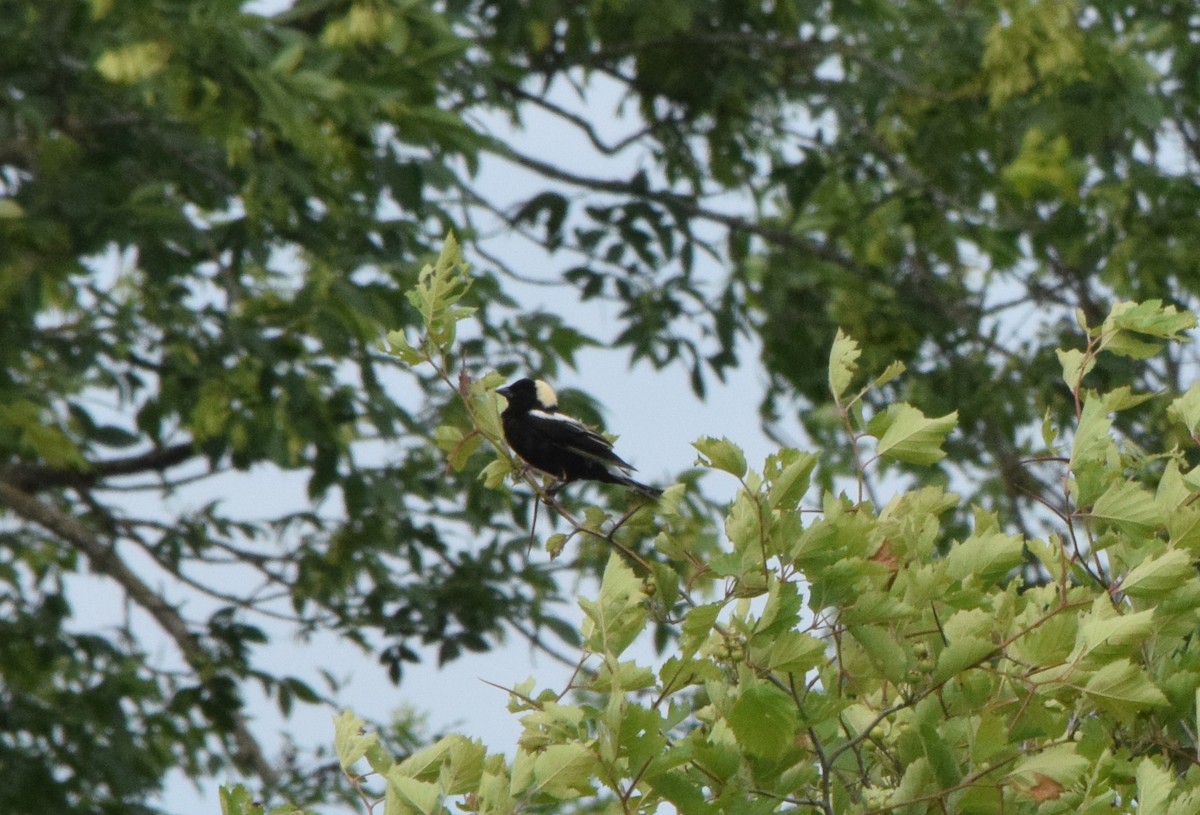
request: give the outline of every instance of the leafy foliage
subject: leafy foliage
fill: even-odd
[[[377,739],[348,711],[336,720],[335,746],[342,766],[370,808],[381,802],[388,815],[464,812],[659,812],[664,805],[687,815],[727,812],[943,812],[998,813],[1147,811],[1178,815],[1200,805],[1200,778],[1195,771],[1198,663],[1193,639],[1200,594],[1195,500],[1200,478],[1177,451],[1152,455],[1119,442],[1110,428],[1090,433],[1086,428],[1130,401],[1089,387],[1087,374],[1076,375],[1072,393],[1081,406],[1072,438],[1044,451],[1068,486],[1062,505],[1051,508],[1048,536],[1034,539],[1004,532],[996,516],[931,483],[896,495],[882,506],[812,485],[813,457],[782,449],[758,472],[747,469],[735,444],[706,438],[698,443],[704,465],[734,477],[724,546],[699,568],[683,554],[690,542],[669,499],[656,512],[655,565],[613,548],[596,597],[582,599],[579,668],[566,688],[538,688],[533,679],[510,690],[510,707],[524,729],[512,758],[454,734],[400,761],[380,752]],[[1118,304],[1091,337],[1083,356],[1096,362],[1150,342],[1175,341],[1195,320],[1160,304]],[[864,424],[838,384],[857,374],[858,346],[847,337],[837,343],[829,369],[847,426],[846,444],[880,451],[863,466],[888,467],[887,434]],[[679,637],[656,664],[630,655],[629,647],[657,619],[676,629]],[[905,433],[909,462],[936,462],[946,434]],[[971,529],[959,538],[943,522],[956,507],[972,514]],[[1025,551],[1037,558],[1039,580],[1021,576]],[[258,811],[227,799],[225,815]],[[898,403],[889,412],[907,416],[913,409]]]
[[[604,510],[559,506],[546,548],[565,555],[549,565],[526,559],[537,491],[498,492],[513,464],[496,457],[474,478],[493,415],[484,378],[468,379],[466,401],[445,381],[462,368],[553,375],[603,347],[643,364],[684,367],[696,392],[760,352],[770,386],[761,413],[775,439],[809,438],[820,457],[784,451],[761,468],[773,501],[797,501],[810,482],[829,493],[849,477],[855,504],[894,484],[955,484],[966,496],[943,510],[939,553],[976,533],[975,507],[998,516],[990,541],[1053,540],[1062,473],[1043,447],[1069,443],[1077,506],[1128,536],[1160,528],[1155,483],[1195,462],[1194,348],[1167,342],[1196,300],[1200,84],[1190,5],[1144,2],[773,2],[533,3],[300,0],[268,15],[241,1],[126,3],[7,3],[0,19],[0,594],[9,626],[0,645],[0,751],[25,780],[9,809],[40,812],[142,807],[172,769],[199,778],[235,767],[302,802],[313,777],[304,765],[274,762],[245,712],[260,691],[283,712],[338,694],[332,675],[281,675],[264,667],[263,650],[278,639],[331,631],[371,653],[396,680],[428,648],[442,661],[514,634],[545,644],[539,628],[578,637],[558,616],[558,575],[600,571],[616,543],[657,573],[661,557],[700,572],[714,539],[695,492],[671,495],[689,531],[645,547],[656,530],[643,509],[608,527]],[[476,309],[470,331],[440,336],[433,366],[381,351],[387,331],[416,337],[434,317],[402,296],[452,228],[478,271],[447,309]],[[548,285],[579,301],[606,301],[612,328],[601,337],[561,308],[531,306]],[[1110,456],[1113,437],[1129,450],[1162,451],[1136,479],[1113,482],[1085,467]],[[700,459],[750,482],[735,429],[712,428],[733,442],[700,442]],[[1130,565],[1134,597],[1183,572],[1177,555]],[[104,763],[60,745],[60,721],[82,740],[111,732]],[[739,533],[765,527],[756,502],[741,498],[728,526]],[[95,580],[118,597],[97,616],[79,580]],[[731,580],[756,554],[744,545],[713,566]],[[301,486],[286,507],[267,506],[278,484]],[[1047,578],[1032,550],[1021,568],[1030,584]],[[1170,534],[1188,535],[1186,517],[1173,518]],[[878,374],[864,388],[855,365]],[[1105,397],[1082,399],[1084,381]],[[1145,789],[1160,776],[1138,768]]]

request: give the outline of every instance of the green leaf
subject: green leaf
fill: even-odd
[[[1036,785],[1039,780],[1038,776],[1044,776],[1064,787],[1071,787],[1081,778],[1091,765],[1091,761],[1077,753],[1076,745],[1072,743],[1054,745],[1043,750],[1030,752],[1019,761],[1008,777],[1020,779],[1028,786]]]
[[[940,447],[949,433],[957,423],[957,411],[938,418],[928,418],[918,409],[907,404],[901,403],[890,406],[883,414],[875,416],[868,427],[869,433],[879,439],[877,451],[881,457],[920,465],[931,465],[943,459],[946,453]]]
[[[906,365],[900,361],[892,361],[887,367],[879,376],[875,378],[873,385],[877,388],[884,386],[902,374],[907,370]]]
[[[1075,391],[1081,387],[1083,377],[1095,367],[1095,357],[1075,349],[1064,350],[1060,349],[1056,351],[1062,370],[1062,379],[1070,390]]]
[[[1072,471],[1078,473],[1082,464],[1087,463],[1104,462],[1116,451],[1110,434],[1111,422],[1101,399],[1086,399],[1083,404],[1082,412],[1075,433],[1069,466]]]
[[[1109,659],[1120,653],[1132,653],[1152,634],[1154,623],[1154,609],[1118,615],[1107,597],[1099,597],[1093,608],[1093,613],[1084,619],[1079,626],[1075,651],[1073,655],[1075,659],[1085,658],[1097,651],[1100,658]]]
[[[773,686],[765,683],[756,683],[742,691],[736,700],[728,716],[728,722],[739,744],[750,754],[765,757],[776,757],[793,742],[798,719],[795,703],[789,696]]]
[[[1177,549],[1169,549],[1156,556],[1144,560],[1130,571],[1120,585],[1120,589],[1128,596],[1152,600],[1160,598],[1183,585],[1188,581],[1197,578],[1192,553]]]
[[[710,635],[722,607],[722,603],[710,603],[690,608],[684,617],[681,627],[681,650],[684,655],[693,655]]]
[[[1122,386],[1101,395],[1105,409],[1111,413],[1127,410],[1140,405],[1156,397],[1155,393],[1135,393],[1130,386]]]
[[[10,198],[0,198],[0,220],[7,220],[23,218],[26,215],[24,209],[15,201]]]
[[[107,80],[114,83],[132,85],[156,76],[166,70],[171,56],[171,49],[167,41],[142,41],[128,43],[122,46],[105,50],[95,62],[96,71]]]
[[[1193,506],[1186,506],[1169,513],[1167,526],[1170,546],[1183,549],[1190,552],[1194,555],[1200,554],[1200,509]]]
[[[647,610],[644,603],[646,596],[644,585],[625,563],[623,558],[614,551],[610,557],[603,576],[599,596],[596,602],[581,598],[577,601],[587,617],[583,629],[586,648],[592,652],[612,657],[619,656],[644,629],[647,616]]]
[[[231,786],[223,785],[219,786],[219,801],[222,815],[262,815],[264,809],[256,803],[256,796],[240,783]]]
[[[839,328],[836,333],[831,349],[829,359],[829,388],[835,402],[840,404],[842,397],[850,385],[857,371],[857,361],[861,354],[858,343]]]
[[[679,815],[711,815],[717,810],[706,801],[700,789],[685,772],[663,772],[647,778],[647,782],[652,790],[673,806]]]
[[[1200,381],[1191,385],[1185,393],[1172,401],[1168,408],[1168,415],[1179,421],[1187,428],[1188,432],[1194,436],[1200,433]]]
[[[1132,719],[1141,708],[1167,706],[1167,699],[1143,669],[1126,659],[1121,659],[1102,666],[1089,677],[1082,690],[1096,706],[1114,716],[1120,721],[1126,722]]]
[[[447,760],[441,767],[438,778],[438,784],[446,795],[461,795],[469,793],[477,787],[481,780],[486,753],[484,745],[478,741],[459,736],[454,738],[448,749]]]
[[[991,583],[1004,577],[1012,570],[1020,566],[1024,558],[1024,539],[1018,535],[1007,535],[994,528],[980,534],[974,534],[961,543],[951,546],[945,558],[947,575],[958,582],[972,576],[984,583]]]
[[[414,366],[424,362],[425,358],[421,351],[411,345],[404,331],[397,330],[389,332],[386,336],[387,343],[392,354],[396,355],[407,365]]]
[[[809,487],[809,479],[819,460],[816,455],[804,453],[789,449],[785,449],[769,457],[764,468],[764,475],[770,484],[768,500],[771,507],[780,509],[794,507],[800,500]]]
[[[396,798],[390,800],[387,809],[388,815],[438,815],[445,811],[442,805],[444,794],[438,784],[421,780],[402,773],[399,764],[389,772],[387,779],[389,790]]]
[[[1175,779],[1174,774],[1161,767],[1151,757],[1143,757],[1138,763],[1136,774],[1137,794],[1137,815],[1167,815],[1169,803],[1175,796]]]
[[[353,765],[365,755],[369,749],[377,745],[378,734],[365,732],[365,722],[347,709],[334,718],[334,745],[342,770],[348,774],[353,774]]]
[[[479,477],[488,489],[497,489],[513,471],[512,461],[504,456],[497,456],[481,471]]]
[[[1144,535],[1163,525],[1165,521],[1152,495],[1134,483],[1122,480],[1113,483],[1095,502],[1087,516],[1108,522],[1131,535],[1137,536]]]
[[[466,294],[472,282],[467,273],[467,266],[463,263],[460,249],[452,233],[448,233],[436,263],[426,265],[419,273],[417,285],[406,293],[409,300],[420,312],[430,341],[437,347],[444,350],[454,343],[457,322],[470,317],[476,309],[460,307],[456,305]]]
[[[856,625],[849,629],[851,635],[862,647],[875,666],[889,679],[897,683],[905,681],[911,657],[895,640],[888,630],[881,626],[871,625]]]
[[[596,758],[583,744],[571,743],[550,745],[537,755],[532,764],[533,785],[537,791],[559,800],[575,798],[592,792],[590,781],[592,775],[600,769]]]
[[[476,431],[465,432],[460,428],[443,424],[434,431],[434,441],[438,448],[447,453],[448,464],[453,472],[462,472],[471,454],[479,448],[483,440],[482,435]]]
[[[1163,306],[1162,300],[1152,299],[1140,303],[1130,302],[1119,302],[1113,305],[1108,316],[1101,328],[1102,333],[1113,332],[1115,341],[1124,332],[1140,334],[1161,340],[1178,340],[1185,339],[1184,333],[1196,326],[1196,318],[1190,312],[1177,310],[1174,306]],[[1109,346],[1107,350],[1117,350]]]
[[[826,643],[810,634],[794,631],[786,631],[774,638],[774,643],[765,649],[762,655],[769,670],[782,673],[804,674],[808,671],[826,662]]]
[[[949,643],[939,654],[932,678],[934,683],[941,683],[969,668],[978,665],[996,651],[996,645],[989,639],[976,635],[968,635],[953,637]]]
[[[732,442],[724,438],[702,437],[693,443],[693,447],[701,454],[696,463],[701,466],[717,469],[731,474],[740,479],[746,474],[747,466],[744,454],[740,448]]]

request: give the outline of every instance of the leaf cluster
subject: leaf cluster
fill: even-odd
[[[510,690],[510,706],[524,729],[513,754],[488,753],[482,744],[454,734],[403,760],[393,759],[349,712],[338,718],[335,744],[342,767],[369,806],[394,814],[557,812],[657,812],[665,805],[683,813],[809,811],[826,813],[935,812],[1003,813],[1132,811],[1179,815],[1200,805],[1200,775],[1196,768],[1196,688],[1200,680],[1193,628],[1200,600],[1197,476],[1173,450],[1154,455],[1121,446],[1108,417],[1138,401],[1130,392],[1088,389],[1089,363],[1107,354],[1138,354],[1180,339],[1195,318],[1158,303],[1115,305],[1082,352],[1064,351],[1064,375],[1080,405],[1078,421],[1046,442],[1068,488],[1048,536],[1032,538],[1006,531],[996,516],[932,483],[899,493],[881,506],[815,485],[817,455],[783,448],[755,472],[730,440],[700,439],[698,465],[732,476],[735,486],[719,550],[697,561],[672,487],[655,511],[655,551],[644,560],[614,548],[595,597],[580,598],[579,667],[566,687],[540,690],[533,678]],[[831,397],[846,408],[848,445],[874,439],[876,467],[891,460],[926,466],[937,461],[953,419],[926,419],[906,404],[865,422],[852,407],[849,385],[858,375],[858,345],[843,335],[829,361]],[[656,619],[678,634],[662,659],[648,663],[632,646]],[[1168,412],[1194,432],[1195,392],[1175,398]],[[943,522],[956,507],[971,513],[970,530],[959,536]],[[1033,580],[1022,566],[1030,555],[1039,568]],[[226,814],[253,810],[227,800]]]

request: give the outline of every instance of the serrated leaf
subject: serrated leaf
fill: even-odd
[[[1151,757],[1144,757],[1139,761],[1136,774],[1137,794],[1137,815],[1167,815],[1169,803],[1174,796],[1175,786],[1174,774],[1159,766]]]
[[[1119,412],[1140,405],[1149,400],[1155,398],[1156,394],[1152,393],[1135,393],[1130,386],[1121,386],[1101,395],[1101,399],[1107,411],[1111,413]]]
[[[1147,599],[1156,599],[1178,588],[1191,579],[1196,578],[1196,570],[1192,562],[1194,556],[1184,550],[1171,549],[1163,552],[1157,556],[1144,560],[1130,571],[1121,584],[1120,588],[1126,595]]]
[[[500,486],[504,481],[513,471],[512,464],[510,460],[502,456],[498,456],[481,471],[479,477],[484,483],[487,488],[494,489]]]
[[[1200,433],[1200,382],[1192,384],[1185,393],[1172,401],[1168,408],[1168,415],[1181,422],[1193,436]]]
[[[1079,465],[1086,462],[1101,462],[1106,460],[1114,446],[1110,435],[1111,421],[1100,399],[1088,399],[1084,401],[1081,415],[1075,433],[1069,467],[1074,472],[1078,472]]]
[[[957,421],[957,411],[940,417],[928,418],[919,409],[904,403],[891,405],[885,413],[873,419],[867,430],[879,440],[877,452],[880,457],[920,465],[930,465],[939,461],[946,455],[941,446],[949,432],[954,429]]]
[[[504,773],[502,765],[493,771],[483,772],[476,794],[479,807],[478,811],[487,815],[513,815],[516,811],[516,802],[511,793],[511,783],[509,777]]]
[[[852,636],[861,646],[870,659],[889,680],[899,683],[905,680],[909,662],[909,655],[895,640],[887,630],[880,626],[872,625],[857,625],[849,629]]]
[[[1098,598],[1096,610],[1080,622],[1074,656],[1080,659],[1088,656],[1098,649],[1102,649],[1102,655],[1111,655],[1113,649],[1136,646],[1149,636],[1153,628],[1154,609],[1149,609],[1141,612],[1118,614],[1112,608],[1107,596]],[[1099,607],[1102,602],[1106,607]]]
[[[1143,535],[1155,529],[1163,520],[1153,496],[1136,484],[1128,481],[1116,481],[1095,501],[1088,515],[1107,522],[1132,535]]]
[[[460,795],[469,793],[477,787],[482,775],[487,750],[481,742],[459,736],[451,745],[448,752],[448,760],[442,765],[438,778],[438,784],[446,795]]]
[[[739,743],[749,754],[766,757],[774,757],[781,753],[793,742],[798,718],[795,703],[789,696],[773,686],[763,683],[756,683],[745,689],[735,702],[727,718],[730,727]]]
[[[929,761],[925,756],[920,756],[907,764],[900,782],[895,791],[894,800],[900,802],[914,801],[924,798],[938,789],[937,781]]]
[[[387,777],[389,789],[395,797],[395,806],[389,805],[387,809],[388,815],[431,815],[443,812],[442,802],[445,796],[437,783],[425,781],[403,774],[398,765],[390,771]]]
[[[697,464],[727,472],[741,479],[745,475],[747,467],[744,454],[740,448],[729,440],[724,438],[702,437],[693,443],[693,447],[700,453]]]
[[[681,627],[682,635],[680,645],[681,652],[685,655],[692,655],[708,639],[722,606],[720,603],[710,603],[691,608],[684,617]]]
[[[829,360],[829,386],[835,402],[840,404],[841,398],[849,387],[857,371],[857,361],[861,354],[858,343],[838,328],[831,348]]]
[[[1185,482],[1176,460],[1172,459],[1167,461],[1157,487],[1155,495],[1155,501],[1159,511],[1168,516],[1168,529],[1171,525],[1173,520],[1172,514],[1179,508],[1188,508],[1188,503],[1191,498],[1192,492]]]
[[[1200,554],[1200,509],[1192,506],[1187,506],[1175,510],[1168,515],[1167,529],[1171,546],[1189,551],[1194,555]]]
[[[596,757],[581,743],[549,745],[533,759],[532,768],[533,785],[537,791],[560,800],[575,798],[591,792],[590,781],[594,769],[598,769]]]
[[[1159,339],[1181,339],[1182,333],[1195,327],[1196,319],[1190,312],[1177,310],[1173,305],[1163,306],[1162,300],[1152,299],[1136,303],[1132,302],[1120,302],[1113,305],[1101,329],[1115,330],[1138,333]]]
[[[1062,379],[1069,389],[1074,391],[1080,388],[1083,377],[1093,369],[1095,364],[1095,358],[1077,349],[1058,349],[1056,353],[1062,369]]]
[[[980,663],[996,650],[996,645],[989,639],[974,635],[954,637],[939,654],[932,679],[935,684],[943,682],[967,669]]]
[[[420,351],[412,346],[404,332],[398,330],[387,333],[386,339],[390,352],[407,365],[417,365],[424,361],[424,357]]]
[[[348,774],[353,774],[352,766],[367,753],[368,749],[376,745],[378,738],[376,733],[365,733],[365,722],[347,709],[334,718],[335,736],[335,747],[341,768]]]
[[[462,735],[450,735],[443,738],[431,745],[410,755],[397,765],[396,771],[405,776],[427,780],[434,780],[440,772],[441,768],[454,744],[461,740],[466,740]]]
[[[765,659],[768,670],[785,673],[803,674],[824,662],[826,645],[823,641],[809,634],[795,631],[788,631],[776,636],[773,644],[766,650]]]
[[[906,367],[904,363],[900,361],[892,361],[887,367],[874,381],[875,388],[881,387],[895,379],[906,371]]]
[[[428,264],[419,272],[417,285],[405,293],[408,299],[421,313],[428,337],[435,346],[444,348],[453,344],[455,337],[455,326],[457,322],[472,315],[476,309],[456,306],[468,291],[472,282],[469,276],[457,242],[452,233],[448,233],[437,261],[433,264]]]
[[[644,602],[646,596],[644,585],[626,564],[621,556],[614,552],[609,559],[602,580],[599,596],[596,601],[581,598],[577,601],[587,617],[584,624],[585,647],[590,651],[612,657],[619,656],[645,627],[647,612]]]
[[[809,486],[809,478],[819,460],[817,456],[792,450],[784,450],[770,457],[764,473],[770,484],[768,499],[770,506],[774,508],[785,508],[792,507],[800,501]]]
[[[1160,353],[1163,346],[1161,341],[1143,339],[1128,332],[1118,332],[1111,335],[1103,345],[1105,351],[1133,359],[1140,360],[1148,359]]]
[[[262,815],[263,810],[261,806],[256,803],[256,796],[249,791],[241,783],[230,786],[223,785],[219,786],[219,801],[222,815]]]
[[[995,528],[981,534],[974,534],[962,542],[951,547],[945,559],[947,575],[958,582],[972,576],[985,583],[990,583],[1003,577],[1024,561],[1024,539],[1018,535],[1006,535]]]
[[[1008,777],[1022,779],[1028,786],[1037,783],[1037,776],[1043,776],[1053,780],[1064,787],[1069,787],[1081,778],[1091,765],[1090,761],[1077,753],[1075,743],[1055,745],[1043,750],[1029,754],[1020,760]]]
[[[1051,412],[1048,408],[1044,413],[1041,429],[1041,434],[1044,446],[1048,450],[1053,450],[1059,434],[1058,428],[1054,425]]]
[[[1100,667],[1087,679],[1082,691],[1098,707],[1117,717],[1121,721],[1129,721],[1140,708],[1165,706],[1168,700],[1143,669],[1126,659],[1120,659]]]

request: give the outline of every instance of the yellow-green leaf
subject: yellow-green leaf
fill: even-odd
[[[857,370],[857,361],[861,354],[858,343],[838,328],[830,353],[829,362],[829,386],[835,402],[841,403],[841,398],[849,387]]]
[[[904,403],[891,405],[885,413],[873,419],[868,429],[879,441],[877,452],[881,457],[914,464],[927,465],[940,461],[946,454],[940,447],[949,433],[957,423],[957,411],[940,417],[928,418],[919,409]]]
[[[697,464],[727,472],[739,478],[745,475],[747,466],[744,454],[740,448],[729,440],[724,438],[702,437],[693,443],[693,447],[700,453]]]

